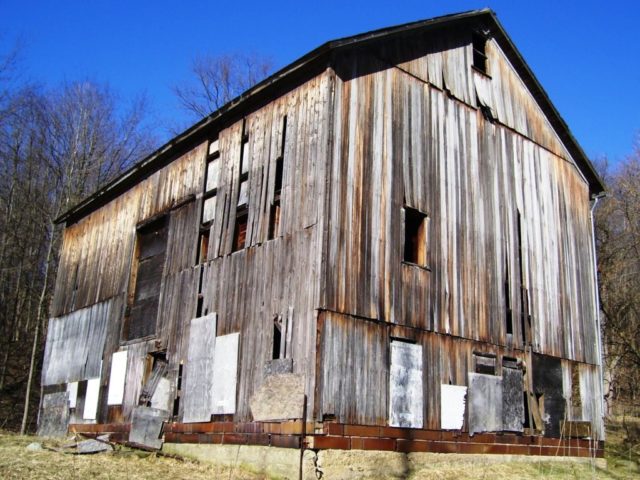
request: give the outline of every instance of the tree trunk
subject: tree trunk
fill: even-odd
[[[42,312],[44,307],[48,286],[49,269],[53,255],[54,233],[54,225],[51,219],[49,223],[47,253],[45,266],[43,283],[38,303],[36,318],[33,344],[31,354],[26,393],[25,397],[22,422],[21,425],[20,434],[25,435],[29,409],[30,396],[33,380],[38,348]]]

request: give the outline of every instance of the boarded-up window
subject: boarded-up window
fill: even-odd
[[[503,399],[502,416],[503,430],[508,431],[522,432],[525,420],[524,395],[524,381],[522,368],[516,359],[511,359],[503,358],[502,373],[503,380],[502,384],[503,388]]]
[[[192,422],[209,421],[213,410],[212,397],[212,384],[216,325],[218,316],[214,313],[203,317],[199,317],[191,320],[189,330],[189,344],[185,368],[184,395],[184,405],[183,422],[187,423]]]
[[[404,230],[404,248],[403,261],[422,266],[427,266],[427,245],[428,223],[428,217],[423,213],[417,210],[407,207],[403,208]]]
[[[235,333],[216,337],[215,346],[213,368],[212,388],[213,414],[234,414],[236,411],[236,397],[237,375],[239,340],[240,333]]]
[[[97,416],[98,403],[99,399],[100,385],[100,378],[91,378],[93,379],[88,379],[87,383],[85,399],[84,403],[83,420],[95,420]]]
[[[391,347],[390,384],[389,425],[398,427],[423,428],[423,387],[422,364],[422,346],[397,340],[391,340]]]
[[[130,312],[125,324],[124,339],[129,340],[146,337],[155,333],[161,282],[165,258],[168,227],[167,217],[163,216],[138,230],[137,245],[138,253],[134,277],[132,278],[133,294],[130,298]]]
[[[467,390],[467,386],[441,384],[441,429],[446,430],[460,430],[463,428]]]
[[[109,381],[108,397],[107,404],[110,405],[120,405],[123,403],[127,364],[127,359],[128,353],[126,350],[113,353],[112,357]]]

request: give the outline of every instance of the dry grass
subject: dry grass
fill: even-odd
[[[65,441],[44,440],[38,437],[22,436],[0,431],[0,479],[129,479],[134,480],[151,479],[156,480],[164,478],[197,480],[202,479],[262,479],[267,478],[238,468],[232,468],[164,457],[120,447],[113,453],[86,455],[74,455],[51,450],[47,448],[59,448]],[[625,441],[627,430],[620,426],[613,425],[609,428],[607,448],[607,468],[603,469],[594,464],[569,460],[555,462],[539,461],[535,459],[525,462],[499,462],[497,457],[487,457],[480,460],[447,461],[446,455],[440,461],[430,464],[428,469],[417,468],[409,477],[413,480],[423,479],[454,480],[507,478],[516,479],[640,479],[640,447]],[[43,443],[45,449],[40,451],[30,451],[25,448],[32,442]]]
[[[185,460],[185,461],[139,452],[121,447],[114,452],[88,455],[74,455],[45,449],[58,447],[63,443],[29,436],[20,436],[5,432],[0,432],[0,479],[30,479],[41,480],[60,479],[64,480],[83,479],[127,479],[134,480],[187,479],[192,480],[209,479],[263,479],[264,477],[246,471],[220,466],[207,465]],[[26,446],[33,442],[44,443],[45,451],[27,451]]]

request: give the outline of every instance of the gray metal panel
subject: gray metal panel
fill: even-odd
[[[38,435],[48,437],[61,437],[66,435],[68,430],[69,416],[69,391],[55,393],[45,394],[43,398],[38,427]]]
[[[422,346],[398,341],[391,341],[390,393],[389,425],[400,427],[423,428],[423,389],[422,366]]]
[[[163,423],[167,420],[169,415],[167,411],[146,407],[136,407],[133,412],[131,428],[129,436],[129,442],[155,449],[161,449],[163,441],[160,438]]]
[[[213,313],[206,316],[193,319],[190,324],[189,343],[186,364],[184,368],[185,373],[183,422],[187,423],[192,422],[209,421],[213,412],[212,393],[214,362],[214,352],[216,340],[215,335],[216,331],[217,315]]]
[[[214,363],[212,383],[212,402],[214,414],[233,414],[236,410],[236,393],[238,362],[239,333],[235,333],[217,337],[214,353]]]
[[[483,374],[469,373],[469,391],[468,395],[469,417],[469,433],[490,432],[502,430],[502,401],[503,403],[502,377]]]
[[[507,368],[503,367],[503,403],[502,414],[503,430],[508,431],[522,432],[525,419],[524,400],[524,394],[523,396],[524,386],[523,373],[521,369]]]

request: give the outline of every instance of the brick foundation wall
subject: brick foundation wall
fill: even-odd
[[[163,426],[164,442],[171,443],[253,445],[271,446],[283,448],[300,448],[304,430],[305,447],[313,449],[368,450],[412,452],[562,456],[604,458],[604,442],[594,442],[587,439],[569,438],[561,439],[530,435],[487,433],[472,435],[462,432],[428,430],[312,422],[288,421],[284,422],[252,422],[242,423],[224,422],[184,423],[168,423]],[[71,424],[69,432],[92,436],[109,433],[112,441],[126,442],[130,428],[130,424]]]

